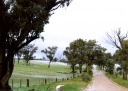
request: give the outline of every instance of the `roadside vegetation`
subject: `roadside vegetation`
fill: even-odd
[[[116,77],[115,75],[112,75],[108,73],[105,73],[107,77],[116,83],[124,87],[128,88],[128,81],[121,78],[121,76]]]

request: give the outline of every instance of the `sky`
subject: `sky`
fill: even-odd
[[[107,40],[106,34],[107,32],[111,34],[113,30],[118,30],[118,28],[121,28],[121,32],[125,34],[128,30],[128,0],[73,0],[69,7],[64,8],[60,8],[56,10],[49,20],[49,24],[45,25],[44,30],[46,32],[41,33],[45,40],[43,41],[40,39],[33,41],[38,48],[38,50],[35,55],[36,55],[37,58],[41,58],[43,57],[43,53],[41,53],[41,50],[46,48],[50,46],[57,46],[58,48],[56,55],[56,56],[60,56],[62,55],[65,48],[69,46],[70,42],[74,42],[73,41],[80,38],[84,40],[87,39],[87,40],[94,39],[97,41],[97,44],[101,44],[101,46],[107,48],[107,52],[115,53],[116,48],[111,45],[106,43],[106,38]]]

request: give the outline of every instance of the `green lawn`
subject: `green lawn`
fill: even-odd
[[[117,78],[113,75],[108,74],[110,73],[105,73],[108,78],[109,78],[116,83],[125,87],[128,88],[128,81],[127,80],[123,80],[121,77],[117,77]]]

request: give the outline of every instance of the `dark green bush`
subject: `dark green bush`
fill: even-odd
[[[89,69],[88,72],[88,74],[92,76],[93,74],[92,69]]]
[[[91,79],[91,75],[90,75],[87,73],[82,73],[81,77],[84,82],[89,82]]]

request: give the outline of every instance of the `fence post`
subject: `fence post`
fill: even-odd
[[[56,81],[57,83],[57,79],[56,77]]]
[[[12,89],[13,87],[13,78],[12,80]]]
[[[29,79],[27,79],[27,87],[29,87]]]
[[[47,80],[45,78],[45,84],[47,84]]]
[[[69,78],[66,79],[69,80]]]
[[[20,78],[20,88],[22,84],[22,80]]]

